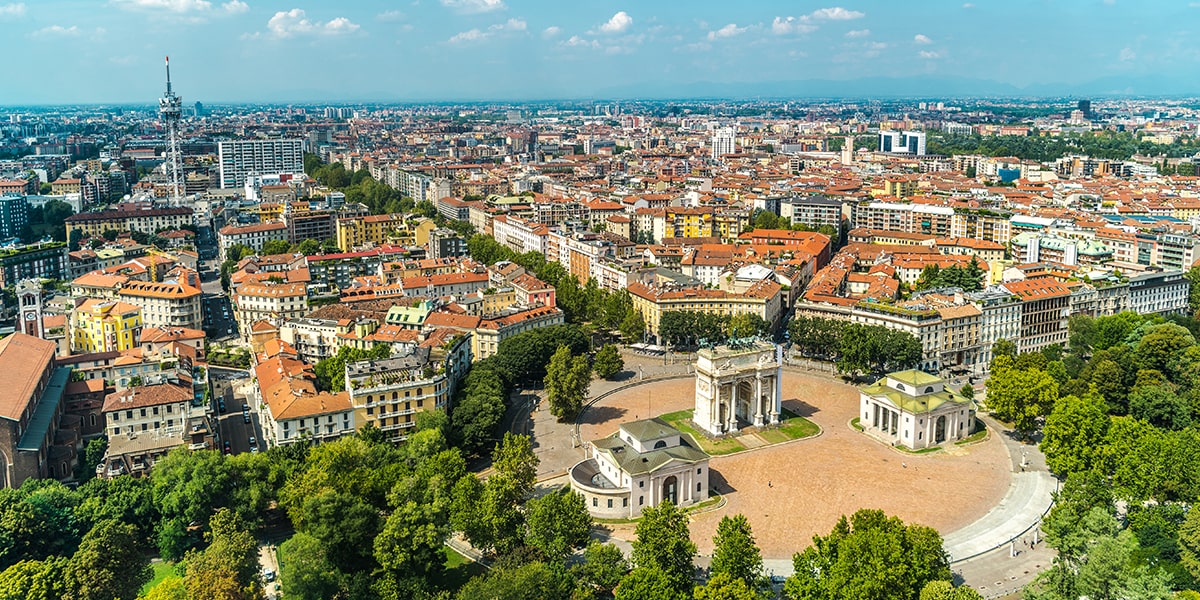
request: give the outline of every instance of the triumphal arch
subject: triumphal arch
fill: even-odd
[[[692,421],[712,435],[721,435],[736,432],[744,427],[778,424],[780,419],[782,390],[781,386],[782,348],[774,343],[757,339],[731,340],[728,344],[702,348],[697,352],[695,407]]]

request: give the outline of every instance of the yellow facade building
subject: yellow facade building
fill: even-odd
[[[71,312],[69,324],[69,334],[72,351],[78,353],[89,353],[130,350],[138,346],[141,330],[143,325],[141,308],[124,302],[89,298]]]

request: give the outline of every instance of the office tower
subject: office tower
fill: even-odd
[[[919,156],[926,155],[926,135],[924,132],[904,131],[901,136],[901,147],[898,151],[909,153]]]
[[[1079,100],[1077,104],[1077,108],[1082,114],[1085,119],[1091,119],[1092,117],[1091,105],[1090,100]]]
[[[735,150],[735,134],[733,129],[728,127],[724,127],[716,130],[713,135],[712,140],[712,160],[719,160],[724,155],[733,154]]]
[[[169,57],[165,58],[166,73],[166,90],[164,95],[160,100],[160,114],[166,127],[168,136],[164,170],[171,189],[171,203],[177,203],[183,190],[182,181],[181,161],[178,136],[179,123],[182,115],[182,98],[174,94],[170,80]]]
[[[26,196],[22,194],[5,194],[0,196],[0,239],[6,239],[20,236],[23,230],[29,223],[29,204]]]
[[[196,116],[204,116],[204,105],[199,101],[194,102],[194,111]]]
[[[902,148],[901,133],[897,131],[879,131],[879,152],[903,152]]]
[[[223,141],[218,144],[218,155],[220,168],[221,188],[243,188],[247,174],[253,172],[264,175],[303,173],[303,142],[298,139],[276,139],[274,140],[249,140]]]

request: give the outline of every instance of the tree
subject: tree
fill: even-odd
[[[260,254],[265,256],[270,255],[285,254],[289,253],[291,246],[286,240],[270,240],[263,243]]]
[[[620,330],[624,341],[628,343],[636,343],[641,341],[644,335],[645,329],[645,322],[640,312],[639,312],[631,306],[627,308],[625,314],[620,323]]]
[[[760,336],[765,336],[769,330],[769,325],[763,318],[756,314],[752,313],[741,313],[730,318],[727,328],[727,336],[730,338],[742,338]]]
[[[695,600],[760,600],[761,596],[757,590],[743,580],[728,573],[724,572],[715,575],[703,586],[695,588],[694,596]]]
[[[572,550],[586,546],[592,524],[583,496],[569,488],[565,488],[538,498],[529,500],[526,505],[526,520],[527,530],[525,536],[526,543],[539,549],[551,562],[560,562],[565,560]]]
[[[794,600],[818,600],[848,598],[870,598],[878,600],[912,600],[929,581],[951,579],[948,561],[943,549],[940,535],[931,528],[917,525],[907,525],[895,517],[886,517],[882,511],[865,509],[857,512],[849,519],[843,517],[828,536],[814,536],[814,544],[793,557],[795,572],[785,583],[785,595]]]
[[[1188,329],[1174,323],[1162,323],[1162,324],[1150,326],[1135,344],[1133,350],[1141,369],[1152,369],[1170,374],[1169,368],[1172,364],[1175,357],[1188,348],[1196,345],[1196,340]]]
[[[230,490],[232,486],[232,474],[228,464],[222,455],[214,451],[190,451],[185,448],[177,448],[155,463],[151,479],[154,503],[162,516],[158,534],[159,549],[165,559],[176,560],[181,558],[186,550],[199,541],[200,531],[188,532],[190,523],[206,524],[216,507],[229,505],[230,499]]]
[[[341,574],[327,557],[325,546],[314,537],[303,533],[297,533],[280,545],[280,552],[288,557],[280,567],[280,578],[284,595],[299,600],[322,600],[335,597],[342,586]]]
[[[131,600],[137,597],[141,587],[152,576],[145,550],[133,526],[110,520],[98,524],[84,536],[79,548],[66,565],[64,576],[66,591],[63,596],[63,600]]]
[[[1046,419],[1042,441],[1040,446],[1046,457],[1047,464],[1054,473],[1064,477],[1072,473],[1088,471],[1099,463],[1109,423],[1103,398],[1093,392],[1082,397],[1068,396],[1057,401],[1051,413]]]
[[[95,478],[96,466],[102,462],[108,446],[107,437],[101,436],[88,441],[85,450],[83,460],[80,464],[80,480],[84,482]]]
[[[470,370],[464,382],[459,401],[455,405],[451,416],[454,436],[466,453],[475,453],[494,442],[497,428],[504,416],[506,392],[504,382],[495,370],[487,367],[482,363],[476,363]]]
[[[585,356],[572,356],[570,349],[566,346],[559,346],[551,358],[546,368],[547,372],[544,381],[547,399],[550,405],[551,413],[561,420],[573,419],[580,411],[590,383],[591,368]]]
[[[518,545],[524,527],[521,506],[532,491],[537,472],[538,459],[534,453],[529,436],[506,433],[501,443],[495,449],[492,459],[494,472],[483,485],[475,477],[465,477],[456,483],[452,492],[454,497],[452,508],[454,527],[464,532],[473,545],[484,551],[496,550],[502,553]]]
[[[69,559],[61,557],[51,557],[44,560],[24,560],[10,566],[0,573],[0,598],[7,600],[58,600],[65,592],[63,577]]]
[[[743,514],[724,516],[719,523],[714,540],[714,550],[710,569],[713,575],[726,574],[741,581],[750,588],[759,588],[763,582],[761,553],[757,546],[749,522]]]
[[[297,253],[307,256],[318,255],[321,251],[321,242],[315,239],[305,239],[295,245],[294,250]]]
[[[524,600],[528,598],[535,598],[549,600],[569,600],[573,588],[572,581],[564,573],[555,571],[540,561],[513,568],[495,568],[485,575],[473,578],[456,595],[457,600]]]
[[[593,370],[597,376],[604,379],[608,379],[621,372],[624,368],[624,362],[617,347],[611,344],[605,344],[596,355],[593,364]]]
[[[690,540],[686,514],[670,501],[664,501],[658,505],[644,509],[635,531],[637,538],[633,543],[632,558],[634,564],[639,568],[634,571],[646,569],[661,572],[668,588],[678,594],[687,593],[692,588],[693,562],[697,546]],[[618,588],[618,598],[622,597]]]
[[[1167,385],[1136,386],[1129,396],[1129,402],[1130,414],[1135,418],[1144,420],[1159,428],[1178,430],[1187,427],[1191,422],[1191,409],[1186,400],[1167,387]]]
[[[672,577],[660,569],[653,567],[637,567],[622,579],[614,594],[615,600],[684,600],[688,597],[686,592],[682,592],[676,587],[677,583]]]
[[[1048,414],[1058,397],[1058,383],[1044,371],[1033,369],[999,368],[993,371],[987,383],[987,404],[989,409],[1003,420],[1011,421],[1019,432],[1027,433],[1035,430],[1037,418]],[[994,361],[1001,364],[1006,357],[1002,357]]]
[[[608,597],[629,571],[629,565],[620,549],[613,544],[602,544],[594,541],[589,543],[583,554],[583,563],[575,567],[574,571],[580,581],[595,590],[600,597]]]
[[[940,580],[936,580],[930,582],[923,587],[919,596],[919,600],[983,600],[983,598],[979,593],[969,586],[961,586],[956,588],[951,582]]]
[[[258,577],[258,544],[234,512],[224,507],[215,513],[211,520],[211,531],[208,536],[209,546],[202,552],[191,554],[186,561],[187,571],[185,582],[190,598],[198,600],[211,598],[212,600],[245,598],[249,600],[260,596],[260,585]]]

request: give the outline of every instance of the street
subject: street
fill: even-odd
[[[252,400],[234,390],[235,385],[242,385],[247,381],[245,372],[222,369],[213,369],[212,384],[215,399],[224,401],[226,409],[225,413],[218,412],[218,428],[222,448],[225,441],[229,441],[232,453],[250,452],[249,438],[252,436],[257,440],[259,449],[265,448],[257,411],[250,405],[250,423],[246,423],[241,406],[250,404]]]
[[[213,258],[202,259],[199,263],[205,330],[211,340],[215,341],[233,338],[238,332],[229,298],[221,287],[219,270],[220,264],[215,257],[216,253],[215,241],[207,231],[199,237],[198,248],[200,255]]]

